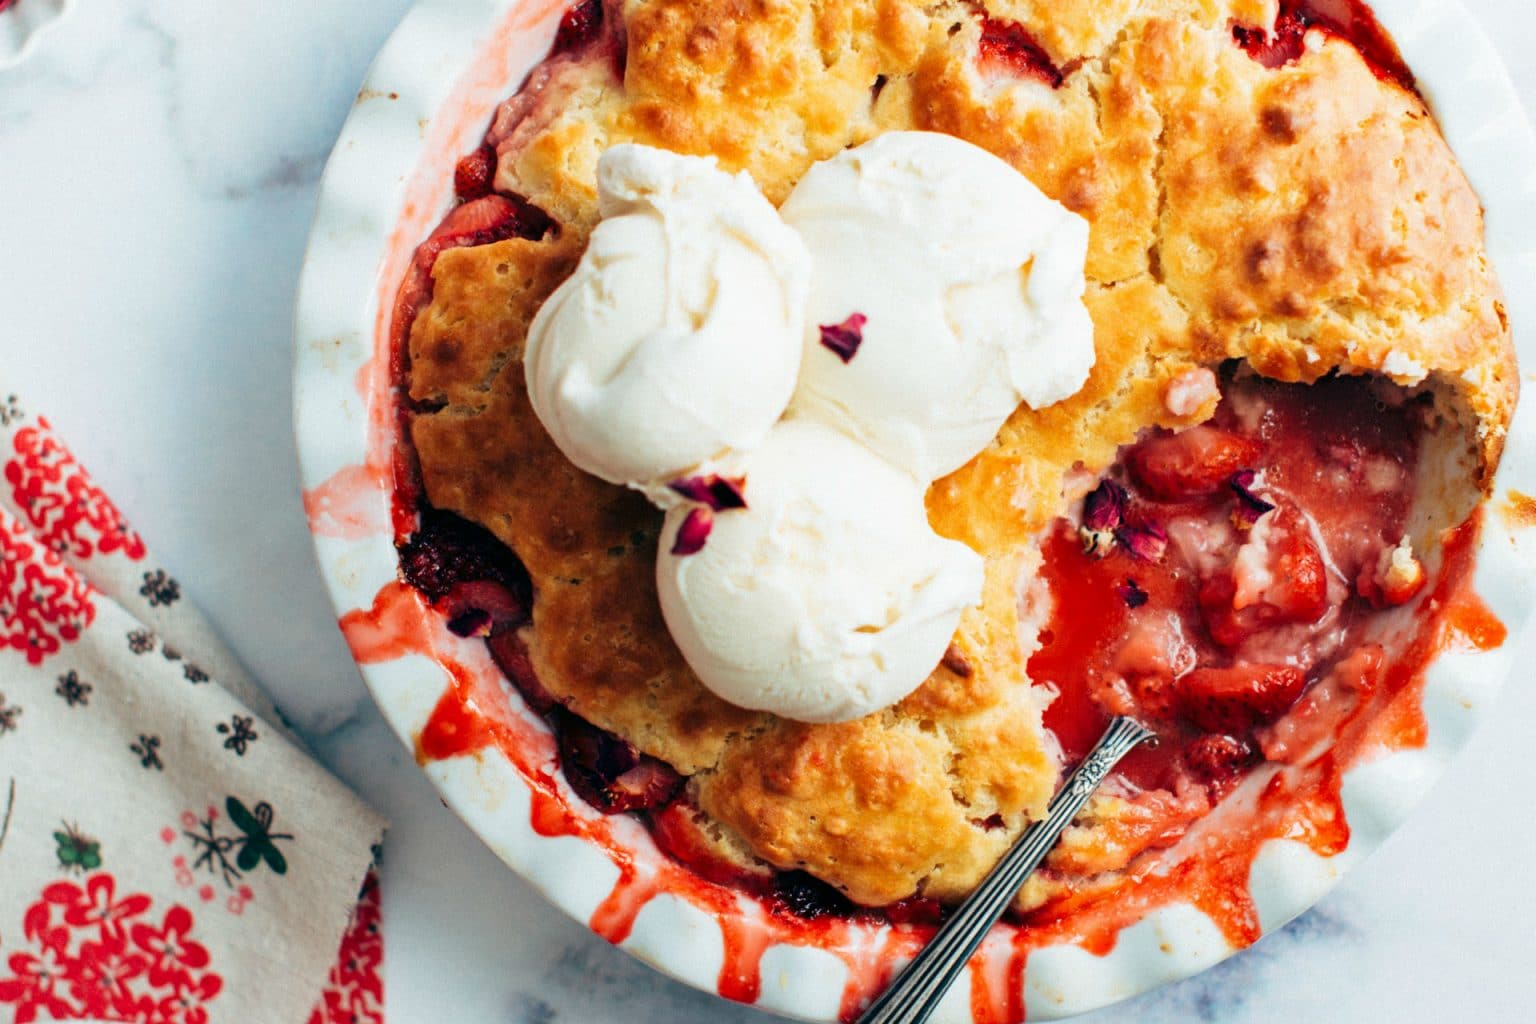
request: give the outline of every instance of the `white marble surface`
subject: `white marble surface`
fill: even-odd
[[[387,999],[391,1024],[544,1024],[551,1021],[703,1022],[768,1020],[659,978],[556,913],[508,871],[446,810],[374,710],[345,651],[315,570],[299,504],[289,415],[290,311],[320,168],[371,56],[407,6],[406,0],[269,0],[258,5],[177,0],[95,0],[81,4],[20,68],[0,72],[0,391],[18,391],[51,418],[330,764],[392,818],[385,868]],[[1218,969],[1085,1020],[1167,1022],[1530,1020],[1536,1000],[1536,887],[1529,883],[1530,851],[1536,848],[1536,763],[1521,750],[1523,729],[1536,719],[1536,686],[1515,678],[1497,711],[1411,822],[1307,916]],[[1498,41],[1528,104],[1536,103],[1536,11],[1527,0],[1467,0]]]

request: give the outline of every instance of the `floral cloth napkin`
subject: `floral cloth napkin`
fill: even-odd
[[[264,696],[119,513],[40,418],[30,417],[14,397],[0,396],[0,1020],[103,1020],[166,1024],[321,1024],[381,1020],[379,894],[372,870],[383,822],[303,751]]]

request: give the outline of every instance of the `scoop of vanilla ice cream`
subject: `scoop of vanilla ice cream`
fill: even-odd
[[[1040,409],[1080,390],[1094,362],[1093,326],[1083,301],[1088,223],[1050,198],[1004,161],[956,137],[928,132],[891,132],[812,167],[780,209],[784,219],[804,240],[814,260],[806,348],[794,409],[835,425],[928,482],[961,467],[986,447],[1021,401]],[[863,314],[862,343],[848,362],[820,343],[819,326],[843,324],[853,314]]]
[[[912,477],[848,437],[814,421],[790,419],[777,426],[750,459],[745,508],[718,513],[703,549],[686,557],[669,554],[688,508],[672,508],[663,531],[656,574],[661,606],[672,636],[703,683],[727,702],[804,722],[853,720],[895,703],[920,685],[942,658],[964,609],[980,602],[984,560],[966,545],[939,537],[928,524],[920,486]]]
[[[810,257],[746,174],[728,175],[710,158],[687,157],[644,146],[618,144],[603,154],[598,167],[600,221],[574,274],[542,305],[529,330],[525,362],[532,407],[561,450],[576,466],[609,482],[634,486],[664,503],[666,482],[760,443],[785,410],[795,387],[802,351]]]

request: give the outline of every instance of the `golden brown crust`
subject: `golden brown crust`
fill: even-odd
[[[548,66],[498,120],[499,184],[550,211],[564,227],[560,239],[449,251],[438,260],[434,300],[411,334],[411,397],[446,407],[416,417],[413,432],[430,501],[487,525],[525,560],[538,594],[528,640],[541,680],[578,712],[680,768],[705,816],[771,864],[806,868],[864,902],[885,903],[919,891],[947,900],[963,894],[1048,798],[1056,778],[1026,666],[1016,580],[1038,557],[1033,538],[1061,510],[1063,481],[1075,466],[1096,472],[1148,425],[1185,426],[1210,416],[1214,400],[1176,416],[1165,397],[1170,384],[1194,368],[1238,356],[1278,379],[1309,381],[1331,371],[1384,373],[1404,383],[1432,382],[1473,424],[1486,478],[1496,463],[1518,386],[1499,290],[1483,250],[1480,206],[1421,101],[1373,74],[1349,44],[1330,38],[1284,69],[1263,68],[1232,44],[1230,23],[1272,24],[1275,0],[991,0],[991,13],[1026,26],[1067,77],[1060,90],[978,63],[979,23],[972,4],[883,0],[627,0],[627,65],[621,86],[610,53]],[[1087,302],[1095,322],[1098,363],[1082,393],[1048,410],[1020,409],[985,453],[929,491],[933,525],[988,556],[985,605],[965,616],[947,664],[897,708],[845,726],[805,726],[745,712],[714,699],[687,670],[659,619],[651,576],[657,516],[640,498],[576,472],[554,448],[528,407],[519,359],[530,316],[573,264],[595,217],[595,160],[607,145],[628,140],[717,156],[728,170],[745,169],[778,202],[812,163],[888,129],[949,131],[997,153],[1092,223]],[[1102,871],[1138,840],[1133,824],[1078,834],[1061,856]]]

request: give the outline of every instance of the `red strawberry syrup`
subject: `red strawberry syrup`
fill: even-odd
[[[1280,0],[1279,13],[1272,33],[1255,26],[1233,23],[1233,40],[1257,61],[1271,68],[1279,68],[1300,58],[1305,49],[1305,37],[1310,30],[1317,30],[1352,44],[1379,79],[1392,82],[1411,92],[1415,91],[1415,79],[1390,36],[1363,0]]]

